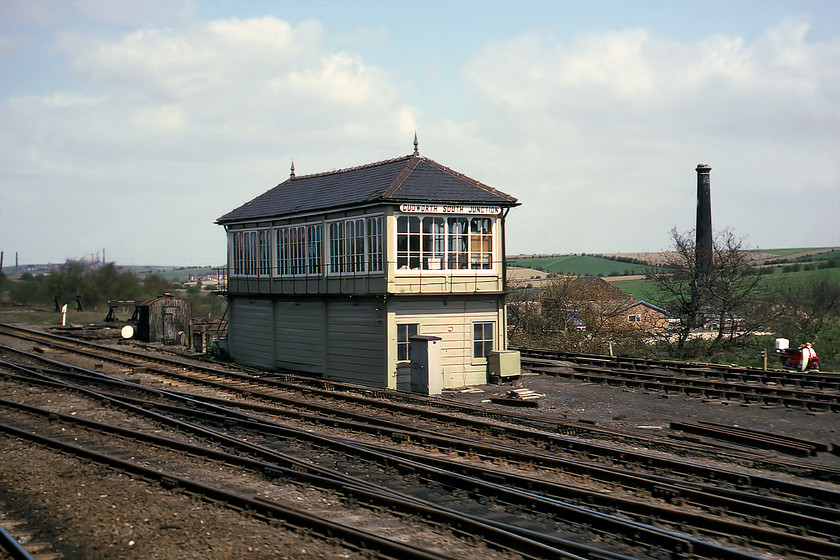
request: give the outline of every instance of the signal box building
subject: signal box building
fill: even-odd
[[[390,388],[410,388],[409,340],[417,334],[440,338],[441,387],[457,387],[486,382],[489,352],[506,349],[506,327],[504,274],[505,218],[517,199],[419,155],[416,149],[412,155],[352,168],[303,176],[292,175],[284,182],[216,220],[227,232],[229,324],[228,349],[235,362],[276,370],[289,369],[321,374],[325,377]]]

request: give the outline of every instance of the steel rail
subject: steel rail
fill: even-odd
[[[36,560],[32,554],[8,531],[0,524],[0,548],[7,553],[12,560]]]
[[[710,518],[666,508],[655,508],[642,503],[594,495],[587,500],[592,503],[608,502],[610,509],[629,511],[660,519],[664,516],[678,518],[683,523],[689,523],[693,527],[704,525],[707,529],[721,532],[728,526],[730,533],[737,530],[737,533],[751,536],[760,542],[768,542],[777,546],[786,542],[790,544],[797,543],[802,547],[813,548],[820,550],[820,542],[813,539],[787,534],[779,536],[779,532],[754,528],[743,524],[735,524],[723,521],[715,521]],[[567,498],[571,491],[568,486],[558,493],[559,486],[532,480],[522,483],[526,487],[539,486],[544,489],[554,486],[553,497],[561,496]],[[66,420],[78,423],[84,422],[76,417],[68,416]],[[828,530],[829,534],[836,532],[837,528],[836,524]],[[333,438],[316,437],[321,441],[325,439],[331,442]],[[503,475],[494,474],[497,480]],[[508,479],[517,479],[512,474]],[[423,476],[429,476],[430,472],[426,472]],[[264,431],[265,426],[259,428]],[[406,453],[397,453],[398,456]],[[309,435],[310,439],[316,438]],[[130,435],[133,431],[127,431]]]
[[[710,499],[709,495],[717,495],[714,487],[699,484],[687,489],[680,489],[684,481],[668,477],[643,475],[639,473],[593,466],[583,462],[560,459],[505,446],[479,443],[471,440],[403,429],[385,429],[380,426],[329,418],[322,415],[285,411],[262,405],[232,402],[226,399],[186,396],[176,392],[167,394],[171,397],[187,401],[191,405],[206,403],[212,405],[211,412],[198,411],[192,408],[186,409],[180,406],[156,403],[154,409],[184,416],[198,416],[215,424],[228,424],[239,421],[244,429],[253,425],[256,432],[273,432],[274,423],[262,421],[256,417],[234,413],[218,405],[226,405],[269,414],[290,416],[296,419],[378,436],[387,436],[396,441],[403,441],[439,449],[451,449],[458,452],[479,455],[487,459],[502,459],[507,461],[577,473],[590,478],[624,486],[630,490],[639,489],[664,497],[671,501],[686,501],[719,509],[725,507],[731,513],[739,512],[746,516],[761,516],[780,525],[797,525],[812,531],[819,530],[832,535],[838,531],[836,524],[821,528],[819,523],[807,519],[840,519],[840,511],[798,502],[793,504],[788,501],[741,491],[727,503],[720,498]],[[147,401],[121,396],[122,400],[142,406]],[[150,390],[151,394],[160,395],[159,390]],[[790,516],[791,512],[800,515],[799,519]],[[808,487],[801,487],[803,495]],[[278,435],[289,436],[284,431]],[[789,511],[783,511],[785,505]]]
[[[776,479],[751,475],[692,462],[673,459],[626,449],[591,443],[551,434],[522,429],[511,426],[502,427],[473,420],[440,415],[442,419],[473,427],[479,426],[481,430],[494,435],[508,434],[521,441],[529,441],[536,445],[552,451],[576,452],[586,455],[588,460],[599,458],[627,465],[638,465],[661,472],[677,472],[702,479],[728,483],[737,488],[750,487],[796,495],[809,495],[819,504],[837,505],[837,493],[816,487],[799,485]],[[426,416],[428,412],[390,403],[383,404],[390,410],[397,409],[413,416]],[[381,408],[383,403],[365,397],[355,397],[355,401]],[[250,391],[248,397],[271,401],[274,397],[269,394]],[[19,350],[22,354],[58,365],[63,363]],[[86,370],[77,366],[67,365],[75,370],[82,370],[93,375],[103,377],[103,373]],[[242,389],[209,382],[213,386],[235,391]],[[195,382],[191,376],[178,373],[171,373],[176,377]],[[367,422],[378,422],[382,420],[368,417]],[[327,414],[340,415],[340,411],[332,410]],[[405,430],[405,424],[396,426]],[[198,396],[191,395],[194,399],[202,399]]]
[[[702,370],[710,372],[757,375],[785,375],[792,374],[804,379],[823,380],[829,382],[840,382],[840,377],[830,372],[819,373],[811,372],[792,372],[781,369],[773,369],[765,370],[760,368],[702,362],[683,361],[648,358],[637,358],[625,356],[613,356],[579,353],[551,349],[528,347],[516,347],[523,356],[548,357],[552,359],[560,359],[571,362],[598,365],[611,364],[617,367],[629,369],[647,370],[655,368],[676,371],[691,371]]]
[[[624,557],[598,548],[532,532],[523,532],[517,527],[473,516],[469,521],[464,521],[462,512],[445,508],[410,496],[368,485],[358,479],[297,460],[260,446],[242,441],[208,429],[169,418],[141,408],[137,411],[180,427],[184,430],[213,440],[224,445],[260,456],[264,460],[257,460],[210,449],[163,437],[105,424],[75,416],[52,412],[12,401],[0,400],[0,405],[8,406],[106,432],[152,443],[161,447],[167,447],[263,472],[273,477],[285,476],[304,480],[308,484],[326,487],[352,494],[357,499],[434,520],[441,525],[456,527],[472,536],[479,535],[501,548],[527,552],[538,558],[577,557],[565,550],[554,548],[558,546],[574,549],[576,554],[583,554],[585,558],[620,559]],[[266,464],[265,459],[279,462]],[[115,398],[112,404],[120,404]]]
[[[0,430],[17,438],[27,440],[105,465],[138,475],[155,482],[166,488],[179,488],[241,510],[251,511],[267,518],[280,519],[299,528],[305,528],[328,538],[340,538],[343,542],[360,550],[372,550],[394,560],[409,558],[421,560],[455,560],[450,557],[434,554],[427,551],[386,539],[373,534],[323,519],[299,510],[282,506],[263,500],[256,500],[239,494],[191,480],[174,474],[145,467],[136,463],[57,439],[44,436],[0,422]]]
[[[468,405],[444,399],[424,397],[390,390],[364,387],[347,383],[295,375],[288,373],[281,376],[285,388],[290,389],[302,384],[319,386],[330,393],[331,398],[336,398],[334,391],[339,390],[358,393],[378,400],[405,401],[458,412],[467,415],[488,417],[504,421],[514,422],[568,435],[620,439],[673,453],[686,455],[697,454],[698,446],[651,438],[625,432],[619,434],[613,431],[572,422],[549,422],[525,415]],[[25,339],[34,338],[64,341],[74,348],[83,345],[101,349],[113,353],[128,353],[105,346],[16,327],[5,326],[7,330],[14,329],[13,335]],[[762,458],[760,463],[766,467],[782,468],[789,471],[796,470],[824,480],[840,480],[840,473],[832,473],[825,469]],[[173,367],[204,371],[211,375],[236,379],[244,383],[254,381],[251,376],[196,365],[192,363],[168,358],[154,358],[155,363],[164,363]],[[750,457],[740,457],[734,451],[729,454],[736,462],[750,461]],[[439,421],[450,423],[454,421],[450,415],[439,415]],[[132,367],[137,363],[120,359],[114,359],[118,363]],[[141,359],[146,356],[132,352],[128,354]],[[103,358],[99,353],[89,353],[94,357]],[[309,403],[303,407],[313,408],[315,404]],[[221,382],[217,387],[224,388],[228,386]],[[428,411],[423,417],[433,417]],[[176,372],[164,372],[169,375],[176,375]],[[380,401],[379,407],[387,406]],[[180,378],[189,380],[190,376]],[[718,449],[717,458],[721,458]],[[289,401],[289,406],[296,406]],[[4,325],[0,324],[0,331]]]
[[[523,367],[531,372],[567,377],[591,382],[624,387],[639,387],[673,393],[697,394],[709,397],[722,397],[747,402],[761,401],[765,404],[781,404],[786,406],[812,410],[817,408],[834,412],[840,412],[840,393],[821,393],[801,390],[771,387],[760,387],[743,383],[733,383],[685,377],[674,377],[656,373],[648,373],[587,366],[573,366],[574,371],[565,371],[556,364],[542,359],[522,358]]]
[[[812,442],[797,438],[792,438],[754,430],[748,430],[743,428],[703,422],[693,422],[677,421],[670,424],[671,429],[707,436],[761,448],[771,449],[802,456],[814,456],[818,451],[829,452],[834,446],[817,442]]]
[[[423,471],[423,477],[432,477],[462,486],[470,492],[486,496],[488,491],[497,495],[505,496],[517,503],[542,511],[558,513],[564,510],[567,520],[574,518],[576,524],[609,536],[623,535],[625,540],[635,542],[637,546],[653,546],[660,550],[664,549],[676,553],[690,552],[693,556],[720,559],[755,559],[754,555],[728,548],[692,537],[653,527],[647,524],[625,519],[588,508],[562,503],[552,499],[459,475],[394,457],[393,461],[408,469]],[[77,453],[99,461],[110,462],[113,457],[97,451],[91,451],[76,444],[71,444],[31,433],[0,422],[0,429],[16,435],[25,434],[49,440],[75,448],[84,450],[89,454]],[[182,486],[187,479],[163,472],[163,478],[169,486]],[[124,469],[129,470],[131,465],[146,470],[134,463],[117,459]],[[361,449],[362,453],[369,456],[384,455],[377,452]],[[230,491],[219,490],[225,494],[236,495]],[[353,447],[353,444],[344,443],[345,447]],[[840,554],[840,544],[835,548]],[[237,495],[241,499],[251,500]],[[174,484],[172,478],[178,479]]]

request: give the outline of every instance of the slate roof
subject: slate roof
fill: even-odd
[[[518,205],[517,199],[424,157],[415,154],[358,167],[311,175],[294,176],[252,200],[217,219],[216,223],[222,224],[259,219],[267,219],[308,212],[380,202],[398,204],[402,203],[471,204],[509,207]]]
[[[672,315],[668,311],[642,300],[636,300],[625,308],[621,310],[624,311],[628,310],[639,305],[641,305],[667,316]]]
[[[565,286],[570,294],[583,290],[587,290],[592,295],[606,300],[621,301],[625,300],[632,301],[632,296],[623,291],[601,277],[591,276],[577,276],[573,277],[569,277],[569,283]],[[538,287],[529,290],[516,299],[516,301],[538,301],[545,294],[550,295],[552,288]],[[644,302],[640,302],[650,307],[654,307]],[[628,304],[628,308],[636,304]]]

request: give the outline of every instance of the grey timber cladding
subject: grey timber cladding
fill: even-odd
[[[326,364],[326,301],[275,301],[275,326],[274,337],[276,353],[275,365],[281,368],[296,369],[316,373],[322,373]]]
[[[517,199],[426,158],[418,156],[406,156],[354,168],[312,175],[293,177],[236,209],[218,218],[217,223],[223,224],[256,219],[264,219],[307,212],[379,202],[397,203],[405,202],[471,203],[484,205],[517,206]]]
[[[274,357],[273,340],[270,334],[273,330],[273,308],[271,300],[263,299],[231,298],[230,303],[231,325],[235,324],[237,328],[229,330],[229,342],[231,354],[235,357],[237,363],[268,368],[273,367]]]
[[[327,310],[328,368],[326,377],[347,380],[369,385],[380,385],[387,384],[385,377],[385,351],[386,345],[385,312],[381,303],[374,301],[352,302],[330,301]]]

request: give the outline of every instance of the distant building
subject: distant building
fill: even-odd
[[[615,325],[619,327],[623,326],[640,330],[651,335],[660,335],[665,333],[669,328],[674,320],[667,311],[644,301],[639,300],[633,302],[624,309],[616,316]]]
[[[288,180],[216,220],[227,231],[229,324],[229,352],[237,362],[272,369],[292,369],[320,373],[326,377],[391,388],[408,388],[410,383],[409,340],[415,334],[441,337],[442,387],[454,387],[486,382],[489,351],[506,349],[506,332],[504,270],[505,218],[517,199],[419,155],[415,142],[414,154],[358,167],[297,177],[293,168]]]
[[[560,330],[573,328],[577,330],[586,331],[587,327],[583,317],[589,317],[591,321],[617,330],[626,329],[635,329],[651,335],[661,334],[666,331],[673,320],[668,312],[647,302],[636,300],[630,295],[600,277],[565,277],[555,281],[554,285],[538,288],[530,289],[510,304],[509,309],[513,322],[521,322],[529,316],[551,314],[554,320],[552,326]]]

